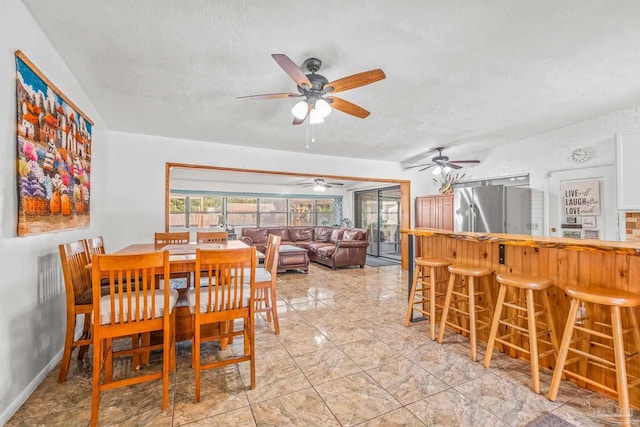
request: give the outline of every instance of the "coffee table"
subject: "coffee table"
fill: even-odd
[[[306,249],[291,245],[281,245],[279,251],[278,267],[277,272],[279,273],[284,272],[287,270],[299,270],[304,273],[308,273],[309,261],[308,251]]]

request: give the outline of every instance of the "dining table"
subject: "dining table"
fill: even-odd
[[[248,248],[247,244],[240,240],[229,240],[225,242],[207,243],[197,243],[193,242],[181,244],[155,244],[151,243],[135,244],[131,244],[113,253],[116,254],[129,254],[146,253],[156,251],[169,251],[169,256],[171,272],[194,272],[195,268],[195,255],[196,249],[212,250],[219,249],[237,249]]]

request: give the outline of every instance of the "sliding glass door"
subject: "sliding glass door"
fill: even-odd
[[[355,192],[356,227],[368,229],[370,243],[367,254],[373,256],[400,259],[400,219],[401,207],[400,186],[391,187]]]

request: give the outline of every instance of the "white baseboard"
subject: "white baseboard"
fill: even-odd
[[[32,381],[11,403],[0,415],[0,426],[6,424],[9,420],[26,401],[29,397],[44,380],[47,376],[55,367],[61,361],[64,349],[61,349],[55,356]]]

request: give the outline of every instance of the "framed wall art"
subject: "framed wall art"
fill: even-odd
[[[24,236],[78,228],[87,228],[90,224],[90,210],[92,121],[83,113],[20,51],[16,51],[16,111],[18,219],[17,236]]]

